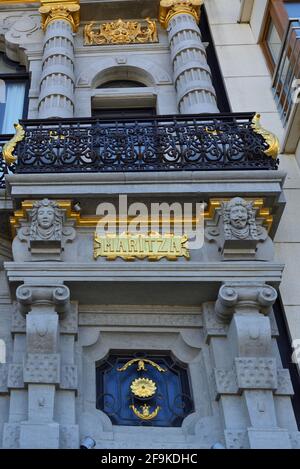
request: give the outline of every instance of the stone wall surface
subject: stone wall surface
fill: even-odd
[[[17,224],[12,243],[7,228],[0,240],[0,345],[6,344],[0,360],[0,446],[7,448],[78,448],[80,439],[88,435],[95,440],[97,448],[126,448],[133,447],[162,448],[209,448],[218,441],[227,448],[298,448],[300,439],[291,402],[293,390],[288,370],[283,367],[277,345],[278,332],[272,308],[280,290],[292,338],[298,339],[300,328],[297,313],[300,303],[297,284],[299,240],[298,220],[295,215],[300,187],[299,167],[294,155],[280,155],[281,171],[187,172],[133,174],[67,174],[11,175],[7,177],[7,190],[0,202],[1,213],[12,215],[29,198],[34,202]],[[83,42],[83,29],[90,19],[87,10],[83,9],[82,23],[75,32],[66,21],[54,21],[42,32],[39,14],[31,7],[17,5],[10,12],[0,9],[0,45],[10,58],[24,64],[31,73],[28,117],[91,117],[92,108],[156,105],[158,114],[173,114],[189,112],[218,112],[205,50],[197,24],[189,13],[175,16],[170,22],[168,31],[158,25],[159,42],[153,44],[86,46]],[[67,199],[82,204],[81,218],[91,216],[101,201],[116,201],[117,195],[126,193],[148,204],[157,196],[163,201],[191,199],[197,201],[218,197],[224,201],[205,222],[203,246],[191,251],[190,261],[180,257],[175,263],[163,258],[157,262],[95,259],[93,251],[94,226],[83,226],[60,207],[59,201]],[[195,410],[176,428],[114,426],[108,415],[96,408],[96,363],[106,358],[110,350],[170,352],[189,369]],[[282,137],[283,131],[270,89],[271,79],[258,40],[265,2],[255,1],[250,24],[238,24],[240,0],[215,0],[205,0],[213,38],[233,112],[258,111],[265,126]],[[106,89],[101,87],[106,81],[117,80],[136,80],[147,86],[138,88]],[[272,212],[273,223],[270,231],[253,203],[259,197]],[[38,213],[47,210],[47,219],[41,221]],[[150,3],[146,2],[145,11],[152,12]],[[186,66],[188,57],[193,66]]]

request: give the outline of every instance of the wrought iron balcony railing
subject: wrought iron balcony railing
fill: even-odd
[[[21,121],[14,138],[3,151],[5,161],[14,165],[8,169],[3,160],[1,169],[5,173],[12,171],[16,173],[115,172],[206,170],[242,170],[277,169],[278,140],[275,136],[261,128],[258,115],[250,114],[183,115],[174,117],[164,116],[134,120],[104,121],[95,119],[47,120],[33,120]]]
[[[293,106],[299,103],[300,95],[300,18],[290,19],[284,36],[278,61],[273,78],[273,91],[280,113],[280,115],[284,125],[286,125],[292,112]]]

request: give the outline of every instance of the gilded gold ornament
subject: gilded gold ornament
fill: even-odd
[[[155,382],[148,378],[138,378],[131,382],[130,388],[133,394],[138,397],[150,397],[154,395],[156,391],[156,386]]]
[[[157,388],[155,382],[147,378],[141,377],[143,378],[138,378],[134,380],[131,384],[130,388],[132,392],[136,397],[145,398],[153,396],[155,393]]]
[[[138,358],[136,358],[129,361],[122,367],[116,370],[120,372],[126,371],[130,366],[134,365],[132,364],[137,364],[138,368],[137,367],[137,371],[140,371],[145,370],[145,363],[147,363],[149,364],[160,372],[164,372],[168,371],[166,370],[159,365],[157,364],[153,361],[152,360],[143,358],[144,359]]]
[[[140,406],[140,407],[142,411],[141,412],[133,405],[130,406],[136,416],[142,420],[151,420],[155,418],[157,416],[160,409],[160,405],[159,407],[158,405],[154,411],[150,413],[150,406],[149,406],[145,404],[142,406]]]
[[[124,21],[121,19],[107,23],[103,23],[96,27],[94,26],[94,22],[87,24],[84,29],[84,45],[100,45],[127,44],[150,43],[158,42],[157,28],[155,20],[151,20],[150,18],[146,18],[144,22],[138,21]]]
[[[100,223],[101,225],[101,217],[96,215],[92,216],[83,216],[79,213],[72,210],[72,200],[56,200],[60,208],[66,210],[66,216],[68,219],[75,220],[76,226],[81,227],[94,228]],[[248,202],[253,202],[254,206],[257,210],[257,217],[263,218],[263,224],[269,232],[273,222],[273,217],[270,208],[265,206],[265,200],[262,198],[252,199],[254,198],[245,198]],[[21,210],[15,211],[13,216],[10,219],[13,237],[15,235],[16,229],[19,225],[21,219],[27,219],[27,210],[32,208],[34,201],[30,200],[24,200],[21,205]],[[221,207],[222,202],[230,200],[229,198],[210,198],[207,209],[204,213],[204,220],[213,219],[214,211]],[[123,226],[129,223],[130,218],[123,219],[117,218],[114,220],[117,226]],[[142,360],[146,363],[155,363],[145,359],[134,359],[127,363],[136,363],[140,360]],[[190,218],[189,222],[200,221],[193,218]],[[7,152],[6,157],[9,161],[10,152]],[[177,222],[182,224],[183,219],[178,219]],[[21,139],[21,129],[18,130],[20,139]],[[151,223],[151,219],[149,218],[149,226]],[[15,157],[12,155],[14,163]],[[161,372],[166,370],[160,369]],[[13,139],[7,144],[12,142]]]
[[[23,140],[25,136],[25,132],[21,124],[15,123],[14,126],[16,130],[16,132],[12,139],[6,143],[3,147],[2,153],[4,160],[8,166],[12,164],[15,162],[17,158],[13,155],[13,152],[18,142],[22,141]]]
[[[250,203],[251,202],[256,210],[256,218],[263,218],[263,225],[266,229],[268,233],[272,227],[273,221],[273,217],[271,213],[271,209],[264,206],[265,202],[263,198],[259,198],[255,199],[246,197],[245,200]],[[222,203],[227,202],[231,200],[230,198],[215,198],[209,200],[208,207],[204,214],[204,219],[209,220],[213,219],[215,211],[218,209],[221,209]]]
[[[39,8],[42,18],[42,26],[43,30],[46,30],[48,25],[52,22],[58,20],[64,20],[70,23],[74,32],[76,32],[79,26],[80,22],[80,16],[79,11],[80,9],[79,0],[63,0],[59,1],[55,0],[41,0],[41,7]]]
[[[139,360],[141,361],[138,361],[138,364],[137,371],[146,371],[145,362],[143,360]]]
[[[171,261],[175,261],[180,257],[191,258],[186,244],[189,238],[185,235],[181,236],[170,233],[162,235],[156,232],[151,232],[144,234],[125,232],[119,235],[113,234],[107,234],[104,236],[100,236],[95,233],[94,242],[94,258],[103,257],[110,261],[116,260],[119,257],[127,261],[133,261],[136,259],[144,259],[148,258],[149,261],[156,261],[165,258]]]
[[[166,29],[171,19],[175,16],[182,14],[188,14],[193,16],[198,23],[200,19],[200,13],[201,7],[205,0],[161,0],[160,3],[159,16],[159,20],[162,26]]]
[[[268,156],[273,157],[271,158],[276,159],[280,151],[280,145],[279,140],[276,135],[265,129],[261,126],[260,119],[260,114],[256,113],[252,121],[252,127],[254,132],[262,136],[267,144],[269,145],[268,149],[267,149],[263,152]]]

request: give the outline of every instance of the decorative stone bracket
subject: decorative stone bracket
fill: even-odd
[[[236,282],[232,283],[227,283],[222,286],[219,291],[218,298],[215,305],[216,314],[218,319],[227,323],[230,321],[234,313],[239,312],[257,312],[265,315],[269,314],[272,306],[276,300],[277,296],[276,290],[271,286],[261,283],[254,283],[252,284],[240,282]]]
[[[40,307],[50,306],[54,307],[54,310],[61,315],[67,314],[70,310],[71,305],[70,302],[70,293],[69,288],[64,285],[37,285],[25,284],[18,287],[16,293],[16,297],[19,303],[19,309],[23,316],[34,309],[38,311]]]

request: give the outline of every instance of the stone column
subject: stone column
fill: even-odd
[[[216,93],[212,84],[211,72],[207,62],[205,46],[202,41],[198,24],[200,17],[200,8],[204,0],[160,0],[160,23],[167,30],[171,52],[171,57],[174,73],[174,82],[177,94],[177,99],[179,111],[183,114],[212,113],[219,113],[216,100]]]
[[[78,0],[74,0],[68,1],[64,0],[56,3],[50,0],[42,0],[42,5],[39,10],[42,16],[42,24],[45,32],[41,81],[38,109],[39,113],[39,118],[50,118],[54,117],[67,118],[72,118],[74,114],[74,88],[75,84],[74,71],[74,33],[77,29],[79,24],[79,8]]]
[[[215,367],[214,372],[216,395],[216,399],[219,403],[224,423],[224,434],[227,448],[235,449],[242,448],[292,448],[292,440],[299,440],[299,437],[290,399],[293,392],[288,370],[282,369],[276,344],[272,337],[275,333],[270,321],[272,306],[276,299],[277,293],[272,287],[263,283],[242,282],[226,283],[220,289],[217,301],[214,307],[206,305],[204,309],[204,316],[207,334]],[[285,409],[283,415],[281,409]]]

